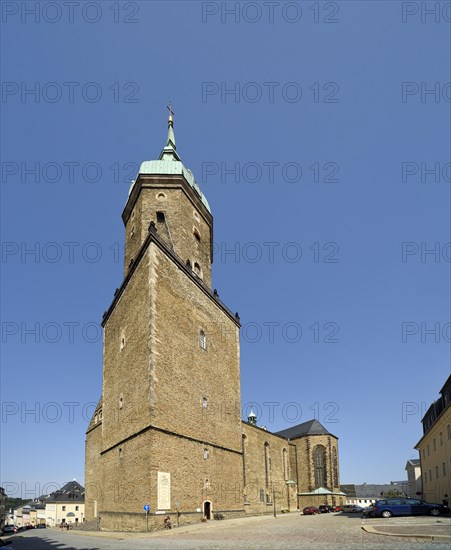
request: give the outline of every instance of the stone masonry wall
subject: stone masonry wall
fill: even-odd
[[[247,423],[243,423],[243,436],[244,460],[246,484],[244,489],[245,497],[245,507],[247,513],[273,513],[273,491],[275,494],[277,510],[286,509],[296,509],[296,486],[285,483],[290,480],[295,480],[295,471],[291,472],[289,456],[289,445],[287,440]],[[266,478],[265,455],[265,444],[268,444],[267,448],[268,480]]]

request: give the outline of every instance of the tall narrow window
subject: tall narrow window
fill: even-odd
[[[326,461],[326,450],[324,446],[320,445],[315,447],[314,452],[315,479],[315,484],[316,488],[323,487],[327,486]]]
[[[269,457],[270,449],[269,444],[265,441],[264,448],[264,454],[265,474],[265,483],[266,487],[269,487],[270,483],[270,455]]]
[[[205,460],[209,458],[209,450],[206,448],[204,448],[203,455],[203,457]]]
[[[333,486],[335,487],[339,487],[338,474],[338,461],[337,450],[334,446],[332,453],[333,457],[333,477],[334,475]]]
[[[199,344],[201,348],[201,349],[206,350],[207,348],[207,344],[206,335],[204,331],[202,329],[199,333]]]
[[[246,447],[246,435],[243,434],[242,437],[242,450],[243,470],[243,483],[245,487],[246,485]]]
[[[282,451],[283,471],[284,480],[288,480],[288,454],[286,449],[284,448]]]

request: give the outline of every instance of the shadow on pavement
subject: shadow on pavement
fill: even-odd
[[[2,539],[4,542],[11,541],[10,545],[3,547],[6,549],[17,550],[28,549],[35,550],[48,549],[77,550],[76,548],[60,541],[57,541],[46,536],[40,537],[27,536],[25,537],[19,534],[18,535],[12,536],[7,539]],[[91,547],[85,547],[84,550],[100,550],[96,545]]]

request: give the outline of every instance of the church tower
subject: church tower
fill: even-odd
[[[161,526],[163,514],[177,514],[180,521],[189,523],[219,511],[229,516],[243,514],[240,393],[239,318],[222,304],[216,291],[212,292],[211,277],[213,221],[209,205],[192,174],[183,164],[176,148],[173,113],[170,107],[167,141],[158,159],[142,163],[136,180],[132,184],[122,217],[125,227],[125,255],[124,278],[103,318],[104,343],[102,396],[87,431],[86,448],[86,520],[101,519],[101,529],[145,530],[143,506],[150,505],[149,525]]]
[[[127,203],[122,216],[126,230],[125,271],[126,275],[147,236],[150,222],[154,223],[159,235],[173,252],[183,261],[192,267],[195,274],[202,279],[207,286],[211,289],[211,274],[213,231],[213,221],[209,205],[195,180],[191,171],[185,168],[177,152],[173,123],[173,114],[170,108],[167,143],[161,152],[159,159],[142,163],[137,180],[132,183]]]

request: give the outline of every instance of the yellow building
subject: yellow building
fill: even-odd
[[[440,503],[444,500],[449,500],[451,493],[451,376],[449,376],[440,392],[440,398],[431,405],[422,420],[423,428],[423,435],[415,447],[420,452],[422,486],[423,490],[423,499],[429,502]]]
[[[75,524],[82,523],[85,519],[84,488],[74,480],[64,485],[61,489],[50,494],[45,500],[45,510],[46,522],[48,526],[53,527],[63,524]]]

